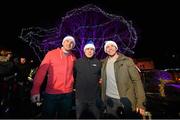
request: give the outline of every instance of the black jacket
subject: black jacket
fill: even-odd
[[[3,82],[13,83],[15,79],[14,79],[16,76],[17,75],[16,70],[14,64],[14,62],[10,59],[4,56],[1,56],[0,54],[0,82],[4,81]]]
[[[99,82],[101,70],[101,64],[99,60],[95,58],[91,58],[91,59],[84,57],[85,58],[80,58],[76,61],[74,70],[75,74],[75,83],[76,95],[76,99],[80,100],[81,101],[92,101],[97,99],[98,96],[99,98],[100,93]]]

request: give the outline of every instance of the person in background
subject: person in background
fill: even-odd
[[[100,113],[98,105],[100,98],[100,88],[99,83],[100,77],[101,71],[100,73],[101,68],[101,64],[99,60],[94,57],[95,51],[95,47],[92,41],[88,41],[86,45],[84,47],[84,52],[85,56],[83,58],[79,58],[75,63],[74,69],[75,81],[75,87],[76,109],[76,116],[78,119],[81,118],[100,118]],[[87,111],[89,111],[89,115],[88,113]]]
[[[1,49],[0,52],[0,75],[1,81],[7,81],[12,78],[15,77],[15,69],[14,64],[12,60],[13,55],[12,51],[4,48],[5,49]]]
[[[143,86],[140,75],[138,72],[137,68],[132,59],[119,52],[116,51],[118,51],[118,47],[116,43],[115,42],[110,40],[111,41],[106,41],[104,46],[104,50],[107,55],[107,57],[106,58],[102,60],[102,67],[101,71],[102,83],[102,99],[104,102],[106,106],[106,112],[111,115],[115,118],[121,118],[123,114],[124,118],[134,118],[134,111],[142,115],[144,115],[145,109],[144,105],[145,99],[145,94]]]
[[[18,73],[17,78],[17,83],[18,81],[19,85],[23,85],[21,86],[28,84],[29,80],[28,82],[28,76],[30,72],[31,68],[30,63],[28,63],[27,58],[23,56],[22,56],[20,57],[19,57],[17,65],[16,65]]]
[[[15,95],[16,99],[15,100],[16,102],[15,106],[16,110],[16,115],[19,116],[25,117],[29,115],[30,114],[29,109],[31,104],[30,97],[30,93],[32,86],[32,81],[31,83],[28,79],[29,72],[30,74],[31,67],[26,56],[22,55],[21,55],[14,59],[14,61],[17,73],[16,82],[16,93]]]
[[[3,116],[3,114],[6,114],[11,112],[12,111],[12,107],[14,103],[13,104],[14,100],[15,86],[16,78],[17,74],[15,68],[13,61],[12,62],[13,53],[10,49],[6,48],[2,48],[0,51],[0,104],[1,102],[0,106],[1,108],[5,108],[0,111],[2,112],[1,116]]]
[[[0,62],[5,62],[9,61],[12,57],[12,55],[13,55],[11,50],[5,49],[1,49],[0,52]]]
[[[40,100],[40,89],[47,72],[47,83],[46,85],[44,99],[42,109],[42,117],[45,118],[69,118],[69,112],[71,111],[72,107],[72,96],[74,80],[73,75],[73,68],[76,57],[72,54],[71,50],[75,47],[75,39],[71,36],[68,35],[63,39],[61,48],[57,48],[48,52],[45,56],[40,65],[34,78],[33,82],[33,86],[31,92],[31,96],[32,102],[39,102]]]

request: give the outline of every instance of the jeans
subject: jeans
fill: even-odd
[[[123,98],[117,99],[106,96],[105,103],[106,108],[106,112],[113,118],[128,118],[132,116],[132,110],[130,101],[126,98]]]
[[[70,115],[69,114],[72,109],[72,103],[73,99],[72,97],[72,93],[68,93],[66,94],[45,94],[44,96],[44,100],[42,110],[42,117],[45,118],[70,118]]]
[[[100,118],[100,111],[98,107],[97,102],[96,100],[92,101],[79,101],[77,98],[76,101],[76,116],[78,119],[83,118],[89,118],[93,119],[91,118],[96,118],[96,119]]]

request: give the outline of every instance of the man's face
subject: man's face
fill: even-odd
[[[72,40],[67,39],[67,41],[66,39],[63,43],[63,48],[67,51],[69,51],[73,49],[74,44]]]
[[[110,56],[114,56],[116,54],[117,50],[117,48],[112,44],[108,44],[110,45],[107,45],[106,49],[106,53]]]
[[[21,64],[25,64],[26,62],[26,58],[20,58],[20,62]]]
[[[95,52],[93,48],[86,48],[84,52],[85,52],[85,56],[88,58],[92,58]]]
[[[6,57],[9,61],[13,55],[11,54],[13,53],[8,53]]]

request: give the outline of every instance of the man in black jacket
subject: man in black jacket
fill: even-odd
[[[76,62],[74,72],[75,70],[75,86],[76,92],[75,90],[76,96],[76,116],[78,119],[81,118],[87,118],[87,116],[91,118],[99,118],[100,116],[100,112],[98,106],[98,104],[100,100],[100,90],[99,85],[100,75],[101,65],[99,60],[95,58],[94,57],[95,51],[95,47],[92,41],[89,41],[84,47],[84,51],[85,55],[83,58],[79,58]],[[92,116],[89,116],[90,114],[87,114],[87,113],[87,109],[89,111],[88,113],[91,113]]]

